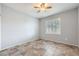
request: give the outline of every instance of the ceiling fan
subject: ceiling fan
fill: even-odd
[[[53,6],[49,6],[48,3],[39,3],[39,4],[34,6],[35,9],[38,9],[37,13],[38,12],[45,11],[45,10],[53,8],[51,7]]]

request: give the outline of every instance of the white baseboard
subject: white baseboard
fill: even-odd
[[[58,41],[50,40],[51,41],[60,43],[73,46],[79,47],[78,45],[73,44],[69,44],[62,42]],[[42,39],[45,40],[49,40],[47,39]]]

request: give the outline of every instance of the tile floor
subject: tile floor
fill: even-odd
[[[56,43],[52,41],[44,40],[37,40],[35,41],[34,41],[27,43],[17,46],[7,49],[6,49],[2,51],[0,51],[0,56],[79,56],[79,48],[74,46],[67,45],[59,43]]]

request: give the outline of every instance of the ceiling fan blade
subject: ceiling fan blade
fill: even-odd
[[[48,9],[52,8],[50,5],[49,7],[45,7]]]
[[[40,7],[34,6],[34,8],[38,8]]]

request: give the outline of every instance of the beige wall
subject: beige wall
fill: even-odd
[[[76,45],[77,46],[78,45],[77,34],[77,23],[78,25],[77,20],[77,15],[78,17],[77,13],[78,13],[77,9],[71,9],[73,10],[69,10],[62,13],[60,13],[56,15],[51,16],[41,19],[40,20],[40,25],[41,23],[40,28],[40,37],[41,39],[50,40],[63,43],[72,45]],[[55,17],[60,17],[61,19],[61,34],[60,35],[54,34],[45,34],[45,28],[46,30],[45,25],[45,21],[50,20],[51,20]]]
[[[0,5],[0,16],[1,14],[1,3]]]
[[[78,47],[79,45],[79,6],[78,8]]]
[[[37,40],[39,35],[38,34],[39,30],[38,32],[38,23],[39,23],[38,19],[28,16],[28,15],[17,11],[5,6],[4,4],[2,7],[2,25],[1,23],[2,29],[2,33],[1,31],[2,34],[1,47],[3,49],[14,46],[19,44],[23,44],[22,43],[34,40]]]
[[[1,3],[0,5],[0,50],[1,48]]]
[[[0,50],[1,48],[1,15],[0,17]]]

